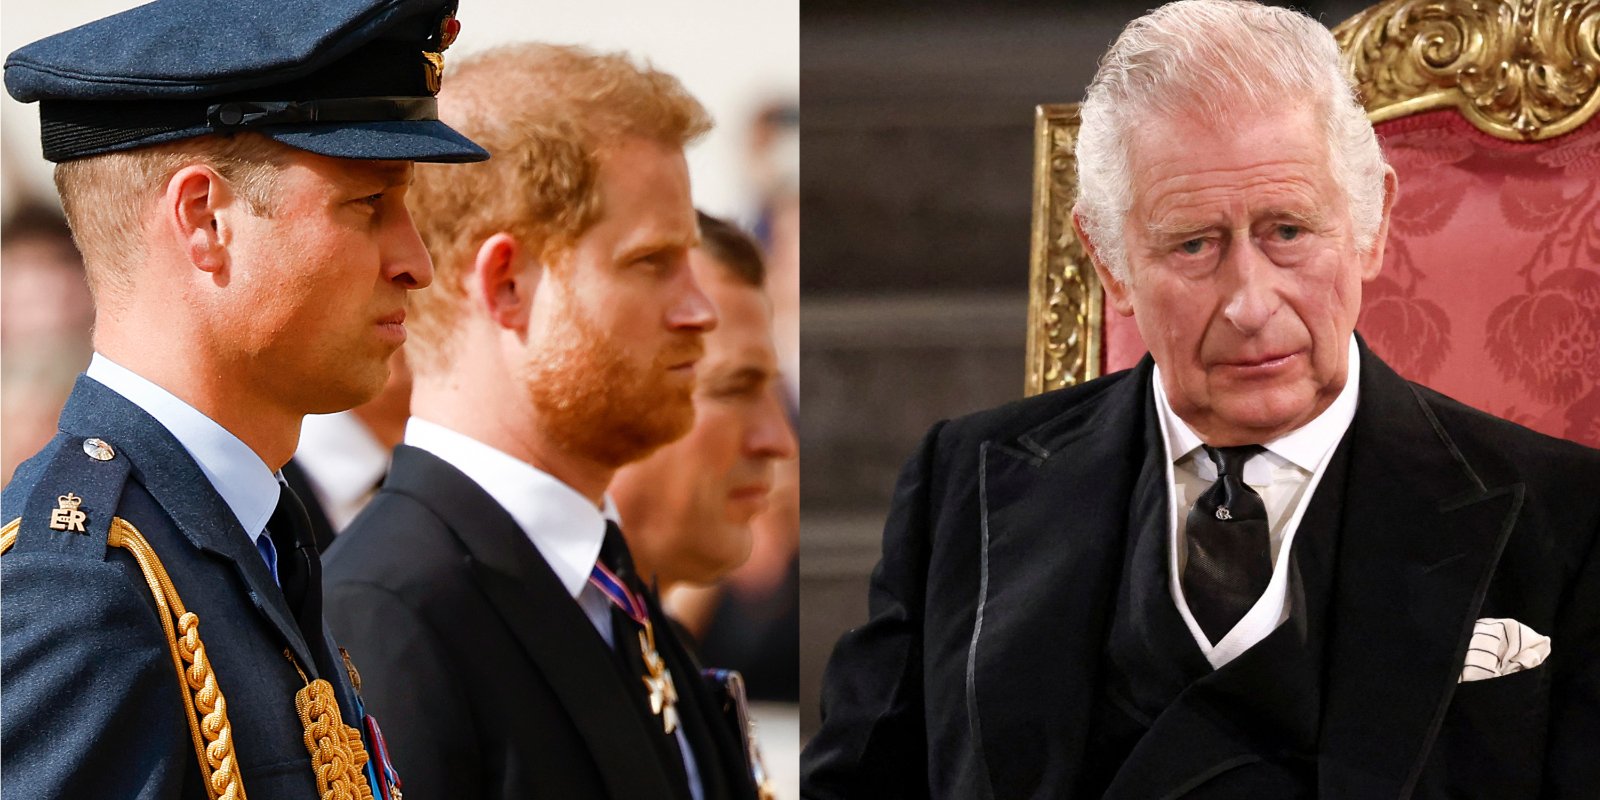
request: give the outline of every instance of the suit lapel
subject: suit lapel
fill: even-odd
[[[62,431],[105,439],[131,460],[139,480],[194,547],[228,560],[247,589],[252,603],[289,646],[308,673],[316,673],[315,662],[282,593],[259,553],[231,510],[177,439],[143,409],[93,379],[81,375],[61,418]]]
[[[1389,798],[1409,796],[1455,689],[1477,613],[1502,548],[1516,522],[1522,501],[1523,485],[1486,486],[1469,467],[1420,394],[1362,346],[1361,401],[1352,427],[1352,458],[1327,647],[1326,700],[1321,735],[1321,792],[1324,796]]]
[[[496,501],[465,475],[428,452],[408,446],[398,447],[383,491],[405,494],[430,507],[450,528],[472,557],[472,574],[501,619],[550,686],[587,745],[612,798],[673,797],[673,784],[657,761],[637,757],[656,750],[631,701],[635,688],[627,684],[603,640],[521,529]]]
[[[1069,793],[1079,777],[1091,711],[1095,702],[1101,653],[1122,562],[1129,492],[1138,466],[1144,393],[1149,392],[1150,360],[1102,392],[1097,402],[1085,403],[1011,442],[989,441],[980,447],[981,572],[980,593],[967,664],[967,702],[974,740],[995,797],[1034,796],[1041,792]]]

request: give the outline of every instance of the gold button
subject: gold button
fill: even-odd
[[[89,438],[84,441],[83,446],[84,452],[92,458],[99,461],[107,461],[112,460],[115,456],[115,451],[109,444],[98,438]]]

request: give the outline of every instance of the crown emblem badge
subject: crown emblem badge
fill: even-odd
[[[437,94],[441,89],[444,63],[443,52],[453,44],[459,34],[461,25],[452,12],[445,15],[441,20],[437,37],[439,42],[437,51],[426,51],[422,53],[425,63],[424,67],[426,84],[431,94]]]
[[[80,509],[83,499],[70,492],[58,497],[58,507],[51,512],[50,529],[72,532],[86,533],[84,525],[86,521],[86,513]]]

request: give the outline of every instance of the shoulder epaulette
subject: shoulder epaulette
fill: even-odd
[[[114,444],[99,438],[60,435],[50,444],[35,482],[28,490],[19,515],[6,520],[5,551],[52,552],[99,560],[106,558],[108,537],[132,463]],[[16,508],[7,507],[7,517],[15,514]]]

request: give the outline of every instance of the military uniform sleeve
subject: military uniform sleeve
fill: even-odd
[[[822,726],[802,753],[802,795],[809,800],[832,800],[836,798],[910,798],[927,796],[926,738],[923,705],[923,612],[929,559],[932,510],[931,480],[941,422],[925,436],[919,453],[907,464],[898,480],[883,538],[883,554],[870,579],[868,623],[846,633],[837,644],[825,672],[822,693]]]
[[[0,741],[4,800],[37,800],[41,798],[177,798],[195,758],[169,649],[154,609],[130,559],[120,553],[101,563],[43,553],[13,553],[0,560],[4,597],[0,612],[3,646],[4,705]]]
[[[454,682],[443,645],[427,623],[394,593],[383,587],[363,582],[338,582],[327,587],[326,618],[335,640],[348,651],[362,678],[361,696],[367,712],[379,722],[406,800],[447,800],[458,797],[476,797],[483,793],[482,778],[478,771],[477,741],[466,698]]]

